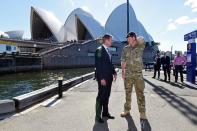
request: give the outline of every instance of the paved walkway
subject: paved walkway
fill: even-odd
[[[94,117],[95,115],[94,107],[95,105],[95,100],[97,93],[97,85],[95,80],[89,80],[83,83],[64,93],[63,99],[59,101],[60,100],[51,99],[36,106],[28,110],[1,121],[0,122],[0,131],[127,131],[129,128],[129,131],[140,131],[139,115],[137,107],[135,92],[133,92],[132,112],[131,113],[132,117],[122,118],[120,116],[120,112],[123,111],[124,98],[125,96],[124,92],[123,83],[119,75],[116,83],[113,83],[113,89],[112,94],[110,100],[110,112],[117,118],[114,120],[106,120],[105,124],[101,124],[95,123]],[[177,84],[171,84],[151,78],[152,74],[151,72],[144,72],[144,76],[146,83],[146,87],[145,91],[147,110],[148,117],[153,131],[197,131],[197,89],[185,85]]]

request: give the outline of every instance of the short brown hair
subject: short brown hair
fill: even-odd
[[[104,41],[104,40],[112,38],[112,36],[108,34],[106,34],[102,37],[103,41]]]

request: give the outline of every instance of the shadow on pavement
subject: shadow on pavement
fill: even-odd
[[[175,87],[177,87],[181,89],[182,89],[186,88],[184,86],[177,83],[171,83],[173,82],[169,83],[171,85]]]
[[[162,86],[158,86],[153,83],[150,81],[146,79],[144,79],[147,83],[153,87],[153,91],[157,93],[162,98],[167,102],[173,107],[176,109],[183,115],[187,118],[195,125],[197,125],[197,107],[183,98],[178,96],[174,93],[167,89]]]
[[[8,114],[0,115],[0,121],[10,118],[15,115],[15,113],[12,113]]]
[[[171,85],[175,87],[177,87],[181,89],[187,88],[195,90],[197,90],[197,88],[193,87],[194,86],[189,85],[186,83],[177,83],[165,81],[161,79],[160,81],[164,82]]]
[[[181,84],[172,82],[166,81],[162,79],[160,79],[160,81],[175,87],[177,87],[181,89],[182,89],[186,88]]]
[[[183,85],[188,88],[195,90],[197,90],[197,88],[196,88],[185,83]],[[196,84],[196,86],[197,86],[197,85]]]
[[[53,105],[54,103],[55,105],[57,101],[58,102],[60,100],[57,96],[56,98],[45,106],[45,107],[49,107]]]
[[[131,116],[130,115],[126,117],[125,118],[128,124],[128,130],[126,131],[138,131],[136,126],[135,125],[135,124]]]
[[[104,123],[99,123],[95,122],[94,126],[92,131],[109,131],[108,124],[106,120]]]

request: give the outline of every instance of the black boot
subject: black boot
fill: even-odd
[[[109,119],[115,119],[115,117],[110,115],[109,113],[107,114],[103,114],[102,117],[105,117]]]
[[[108,103],[110,102],[106,101],[108,102],[103,105],[103,110],[102,117],[105,117],[109,119],[115,119],[115,117],[110,115],[108,107]]]

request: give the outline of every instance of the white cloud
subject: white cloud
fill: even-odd
[[[169,21],[168,19],[169,24],[168,25],[167,30],[171,31],[172,30],[176,30],[177,29],[179,25],[193,24],[197,24],[197,18],[189,18],[189,16],[182,16],[178,18],[175,20],[173,20]]]
[[[176,30],[177,28],[177,27],[174,23],[170,23],[167,28],[167,30],[172,31],[172,30]]]
[[[185,0],[184,6],[185,5],[186,6],[190,6],[191,7],[193,12],[197,12],[197,0]]]
[[[73,7],[75,4],[74,0],[69,0],[69,1]]]
[[[107,8],[109,4],[107,1],[106,1],[104,5],[105,8]]]
[[[176,24],[183,25],[193,23],[197,23],[197,18],[190,19],[188,16],[183,16],[181,17],[180,17],[176,20],[175,21]]]
[[[174,20],[172,19],[168,19],[168,22],[172,22]]]

